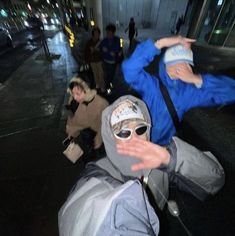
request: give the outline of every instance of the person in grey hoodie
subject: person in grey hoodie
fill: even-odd
[[[121,97],[103,111],[101,132],[107,154],[107,156],[96,162],[88,163],[84,172],[66,201],[59,211],[59,230],[60,236],[74,236],[129,235],[136,235],[140,236],[149,235],[158,235],[159,231],[159,220],[153,208],[149,203],[148,198],[143,187],[147,184],[152,192],[160,209],[162,209],[167,201],[168,195],[168,185],[169,181],[175,181],[179,188],[192,194],[196,197],[202,200],[209,195],[213,195],[218,192],[224,183],[224,173],[223,169],[214,156],[210,153],[203,153],[192,146],[184,142],[178,138],[173,138],[172,142],[166,147],[162,147],[149,141],[150,136],[151,122],[148,110],[143,101],[132,96],[128,95]]]
[[[209,152],[202,152],[191,145],[174,136],[168,146],[161,146],[150,142],[151,121],[149,113],[145,104],[142,100],[130,95],[126,95],[121,97],[103,111],[102,116],[102,121],[101,132],[108,158],[114,167],[120,171],[125,178],[138,178],[143,179],[150,189],[159,208],[162,209],[167,201],[169,188],[169,181],[177,184],[178,188],[191,194],[201,201],[209,196],[215,194],[221,189],[224,184],[225,179],[224,170],[213,154]]]

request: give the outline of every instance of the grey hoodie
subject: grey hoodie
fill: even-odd
[[[141,184],[138,180],[130,180],[125,183],[120,182],[109,175],[104,169],[100,168],[95,163],[89,163],[87,166],[85,171],[70,194],[67,200],[61,208],[58,215],[59,231],[60,236],[121,236],[154,236],[158,235],[159,229],[159,222],[156,214],[150,204]]]
[[[109,123],[112,112],[121,101],[128,99],[135,103],[137,103],[142,111],[147,122],[151,124],[149,113],[145,104],[142,100],[130,95],[126,95],[121,97],[103,111],[102,116],[102,125],[101,132],[108,158],[114,167],[121,172],[122,175],[130,177],[138,177],[143,176],[148,177],[148,185],[153,195],[158,206],[162,209],[167,201],[169,188],[169,175],[170,177],[170,181],[176,183],[178,188],[191,194],[200,200],[204,200],[207,196],[216,194],[222,187],[224,185],[225,177],[223,168],[213,154],[209,152],[203,152],[189,144],[176,137],[173,138],[167,148],[171,156],[170,162],[168,166],[147,170],[142,170],[133,172],[130,167],[134,163],[139,162],[137,158],[122,155],[122,156],[117,153],[114,137],[112,133],[110,123]],[[105,168],[114,176],[115,171],[110,168]]]
[[[147,176],[149,174],[150,170],[146,170],[134,171],[131,170],[131,165],[135,163],[139,162],[139,160],[133,157],[121,155],[117,153],[116,148],[116,146],[114,136],[112,132],[110,123],[110,119],[112,112],[116,107],[119,103],[127,99],[128,99],[137,104],[140,108],[144,116],[146,122],[150,124],[151,124],[149,113],[146,106],[143,101],[133,96],[127,95],[119,98],[112,104],[105,109],[102,114],[102,118],[101,133],[105,147],[107,155],[107,156],[116,169],[117,168],[124,176],[135,177]]]

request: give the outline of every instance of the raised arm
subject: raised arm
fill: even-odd
[[[157,55],[160,54],[160,50],[156,48],[153,41],[149,39],[145,41],[138,45],[132,55],[122,63],[122,69],[126,82],[133,88],[142,96],[144,96],[150,87],[155,86],[154,84],[156,79],[144,70],[144,67],[148,66],[154,58],[156,54]]]
[[[149,93],[149,88],[156,86],[156,78],[145,71],[144,67],[148,66],[153,60],[155,56],[160,54],[162,48],[171,46],[177,44],[181,44],[187,47],[190,47],[191,43],[195,41],[195,40],[178,36],[163,38],[158,40],[155,42],[149,39],[146,41],[138,45],[133,53],[130,58],[127,59],[123,62],[122,67],[123,72],[126,82],[136,90],[142,97]]]
[[[229,77],[221,75],[222,76],[216,76],[209,74],[203,74],[201,75],[203,83],[202,84],[201,88],[198,89],[204,92],[204,96],[206,95],[207,98],[211,104],[212,105],[218,105],[223,104],[234,103],[235,101],[235,79],[233,79]],[[202,100],[204,100],[202,95]]]
[[[204,107],[222,105],[231,104],[235,102],[235,79],[225,76],[216,76],[209,74],[201,74],[200,76],[202,80],[201,84],[198,88],[195,84],[195,86],[185,86],[185,94],[187,93],[191,93],[191,98],[189,102],[185,104],[185,110],[188,110],[194,107]],[[188,91],[190,92],[186,92],[186,90]]]
[[[172,182],[176,182],[179,188],[192,194],[196,197],[202,200],[209,195],[213,195],[221,189],[225,182],[224,170],[215,157],[210,152],[202,152],[189,144],[175,137],[167,148],[163,147],[141,139],[133,138],[127,142],[117,143],[117,149],[118,153],[124,155],[129,155],[140,160],[140,163],[135,164],[132,166],[132,170],[149,169],[157,168],[168,173]]]
[[[155,44],[156,48],[161,49],[166,47],[170,47],[177,44],[181,44],[187,48],[190,48],[191,47],[191,43],[195,42],[195,40],[193,39],[187,38],[180,36],[172,36],[174,37],[170,37],[162,38],[156,41]]]

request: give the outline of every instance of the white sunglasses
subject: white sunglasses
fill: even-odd
[[[115,137],[118,139],[123,140],[129,140],[131,137],[133,132],[135,131],[135,133],[139,136],[140,136],[146,133],[151,126],[150,124],[146,123],[142,123],[138,125],[133,129],[131,128],[123,128],[117,133],[113,132]]]

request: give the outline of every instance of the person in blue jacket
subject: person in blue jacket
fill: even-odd
[[[103,66],[105,74],[105,77],[106,89],[110,87],[113,81],[114,76],[117,66],[122,55],[122,50],[119,37],[115,35],[116,29],[115,25],[114,24],[110,24],[106,26],[106,34],[107,36],[102,40],[101,45],[101,49],[103,62]]]
[[[194,107],[204,107],[228,104],[235,102],[235,80],[226,76],[216,76],[209,74],[196,74],[192,71],[193,61],[193,54],[190,46],[195,40],[178,36],[162,38],[154,42],[150,39],[139,44],[131,56],[122,63],[122,68],[125,80],[132,88],[136,90],[147,105],[150,112],[152,121],[151,140],[155,143],[162,145],[167,145],[172,137],[176,132],[172,119],[160,90],[159,85],[159,79],[160,79],[167,89],[178,115],[180,121],[182,120],[185,112]],[[160,54],[161,49],[167,47],[164,57],[160,62],[159,67],[159,78],[148,73],[144,69],[153,60],[155,56]]]

